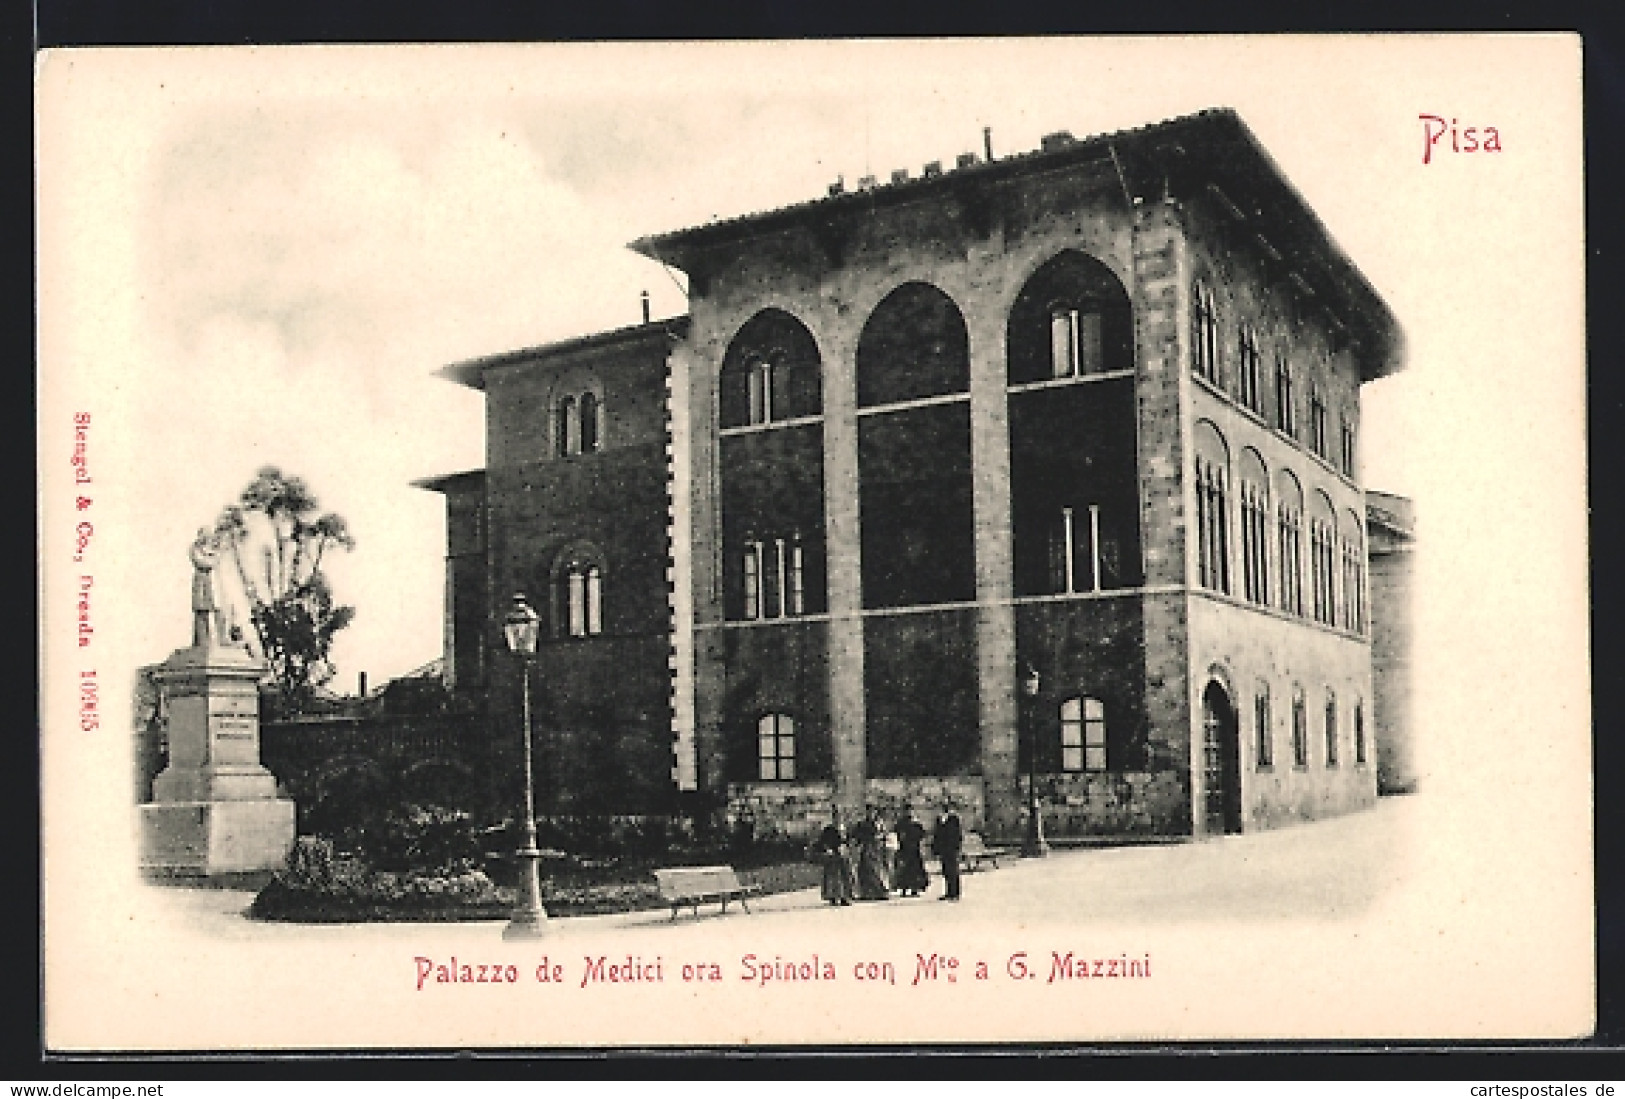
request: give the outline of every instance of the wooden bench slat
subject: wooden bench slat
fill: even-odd
[[[656,869],[655,874],[663,900],[672,905],[672,918],[675,919],[680,908],[684,906],[691,907],[697,916],[699,904],[720,902],[724,913],[729,901],[737,899],[749,913],[747,898],[761,892],[761,886],[741,883],[735,871],[726,865],[705,867],[684,867]]]

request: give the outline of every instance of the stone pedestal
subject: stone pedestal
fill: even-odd
[[[168,767],[153,780],[153,801],[142,806],[142,864],[149,870],[200,875],[277,869],[282,866],[295,834],[294,802],[277,796],[276,778],[259,762],[258,683],[265,666],[241,646],[217,644],[205,636],[202,644],[175,651],[155,674],[166,703],[169,752]]]

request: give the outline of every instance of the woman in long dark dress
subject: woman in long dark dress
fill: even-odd
[[[854,880],[852,867],[845,852],[846,839],[836,821],[832,822],[823,829],[815,843],[815,849],[823,868],[821,888],[822,899],[833,905],[851,905],[854,891]]]
[[[929,882],[922,849],[925,833],[924,827],[912,815],[909,809],[905,807],[896,825],[898,845],[895,864],[895,886],[906,896],[914,896],[922,893],[928,888]]]
[[[879,824],[878,813],[872,813],[853,827],[852,841],[857,850],[857,883],[856,900],[886,900],[890,898],[890,890],[886,880],[884,866],[884,834]]]

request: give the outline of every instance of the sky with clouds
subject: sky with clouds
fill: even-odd
[[[1419,110],[1465,111],[1519,130],[1525,148],[1564,137],[1539,128],[1487,68],[1430,66],[1428,43],[1310,40],[1063,40],[1019,41],[91,51],[50,58],[42,70],[43,285],[59,287],[61,325],[41,345],[82,370],[75,397],[105,422],[93,449],[106,492],[104,545],[142,598],[118,601],[121,636],[142,661],[159,659],[186,637],[187,543],[264,464],[304,475],[324,506],[348,517],[359,547],[329,564],[340,597],[360,610],[334,651],[345,690],[364,669],[376,683],[440,655],[443,584],[442,500],[409,482],[483,464],[482,395],[433,376],[450,362],[635,322],[644,289],[660,317],[685,310],[680,276],[625,249],[639,236],[814,198],[830,184],[978,150],[987,125],[997,154],[1027,151],[1054,129],[1086,136],[1220,105],[1235,107],[1402,321],[1413,369],[1369,387],[1361,457],[1369,485],[1415,494],[1425,491],[1426,404],[1467,377],[1440,370],[1483,340],[1467,291],[1495,292],[1495,251],[1473,227],[1506,215],[1482,181],[1506,170],[1504,162],[1420,164]]]

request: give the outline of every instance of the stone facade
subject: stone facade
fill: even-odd
[[[949,796],[993,838],[1019,835],[1033,767],[1054,835],[1187,835],[1248,829],[1357,808],[1376,796],[1363,497],[1352,463],[1360,384],[1399,368],[1399,339],[1393,318],[1233,114],[1221,110],[1084,142],[1054,134],[1039,152],[985,163],[967,155],[956,170],[634,242],[634,249],[688,272],[691,313],[668,332],[658,324],[453,369],[488,392],[491,463],[485,477],[491,593],[507,591],[567,538],[594,537],[604,550],[606,608],[637,605],[628,633],[650,643],[550,664],[554,690],[669,699],[666,709],[619,734],[615,768],[634,765],[628,746],[646,736],[669,755],[667,789],[697,789],[761,832],[799,836],[830,815],[906,800],[925,818]],[[663,397],[670,447],[637,451],[642,434],[606,432],[601,491],[572,468],[530,458],[557,445],[535,435],[557,419],[557,391],[581,391],[601,378],[604,405],[652,429]],[[649,792],[654,753],[640,750],[621,799]],[[671,550],[659,587],[632,563]],[[487,635],[503,608],[487,595]]]
[[[1380,793],[1409,793],[1417,789],[1420,779],[1412,741],[1411,678],[1415,517],[1411,500],[1393,494],[1371,491],[1367,497],[1372,610],[1373,715],[1378,753],[1378,782]]]

